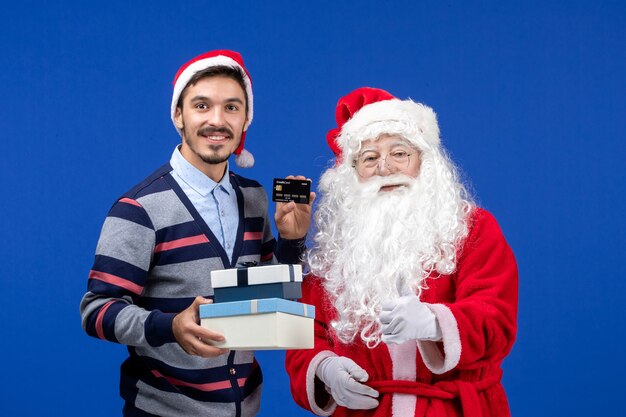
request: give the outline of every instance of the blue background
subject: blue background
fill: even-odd
[[[270,190],[272,177],[303,173],[316,182],[332,157],[323,137],[334,124],[334,107],[339,97],[359,86],[370,85],[429,104],[438,114],[443,142],[465,174],[482,205],[495,214],[518,259],[521,280],[518,341],[505,363],[504,383],[514,416],[566,416],[623,414],[624,338],[625,243],[626,1],[588,1],[460,2],[410,1],[234,2],[229,5],[214,1],[2,2],[0,32],[2,71],[0,175],[2,179],[0,290],[2,373],[0,380],[0,416],[119,416],[118,373],[126,348],[87,337],[81,330],[78,310],[102,222],[114,199],[167,160],[179,139],[169,119],[171,80],[181,63],[209,49],[230,48],[241,52],[253,77],[256,111],[246,144],[257,160],[255,167],[239,173],[259,180]],[[284,351],[258,354],[266,377],[261,415],[309,416],[292,402],[283,365]]]

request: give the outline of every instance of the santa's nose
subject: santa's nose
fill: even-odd
[[[392,170],[387,162],[386,158],[381,158],[378,162],[377,169],[378,175],[383,176],[387,176],[393,174]]]

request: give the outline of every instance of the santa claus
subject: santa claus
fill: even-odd
[[[517,298],[517,269],[514,256],[492,215],[474,204],[440,142],[438,123],[432,109],[420,103],[398,99],[381,89],[359,88],[339,100],[336,112],[337,126],[328,133],[327,140],[338,162],[323,174],[319,186],[321,197],[315,217],[317,230],[314,247],[307,253],[311,274],[304,280],[302,301],[316,306],[314,349],[288,352],[286,362],[295,402],[318,415],[353,416],[510,416],[509,408],[501,380],[501,364],[513,345],[516,332]]]

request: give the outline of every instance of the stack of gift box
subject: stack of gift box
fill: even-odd
[[[200,306],[201,325],[212,330],[222,333],[225,337],[225,342],[213,344],[216,346],[230,349],[245,350],[294,349],[307,349],[313,347],[313,320],[316,312],[313,306],[294,301],[301,298],[302,270],[300,265],[247,266],[233,269],[211,271],[211,281],[214,291],[214,303]]]

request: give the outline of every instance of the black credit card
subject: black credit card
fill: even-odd
[[[276,202],[288,202],[293,201],[302,204],[308,204],[309,202],[311,181],[305,180],[274,178],[273,187],[272,200]]]

